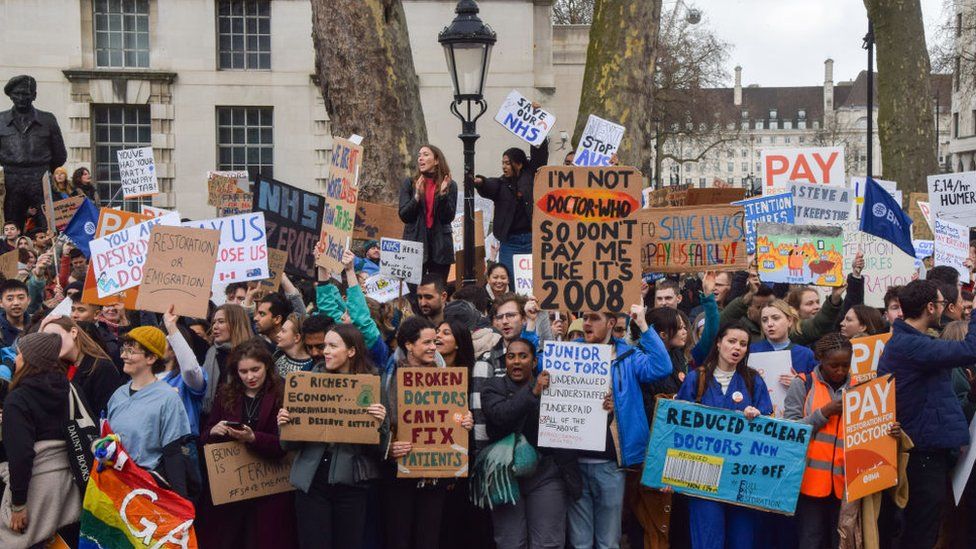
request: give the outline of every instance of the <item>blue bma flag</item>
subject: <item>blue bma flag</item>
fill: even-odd
[[[902,209],[899,203],[873,179],[867,177],[860,227],[861,231],[878,237],[888,241],[911,256],[915,257],[915,249],[912,241],[911,230],[912,220]]]
[[[73,216],[69,223],[65,228],[64,233],[83,253],[86,258],[90,257],[89,243],[94,238],[99,215],[99,208],[92,203],[89,199],[85,198],[83,202]]]

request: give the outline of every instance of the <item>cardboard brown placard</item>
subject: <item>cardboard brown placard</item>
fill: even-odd
[[[579,167],[545,166],[537,172],[534,183],[533,248],[534,289],[541,309],[554,310],[617,312],[629,311],[630,305],[640,302],[640,234],[636,214],[640,207],[642,176],[634,167],[618,166],[586,168]]]
[[[216,265],[221,231],[186,227],[157,225],[151,229],[142,281],[135,306],[141,310],[164,313],[172,306],[177,315],[193,318],[206,318],[214,272]]]
[[[363,156],[363,147],[343,138],[334,137],[328,177],[323,195],[325,201],[315,263],[331,272],[342,272],[342,255],[351,245],[351,241],[354,230],[359,188],[359,174]]]
[[[477,246],[475,249],[475,257],[474,262],[475,278],[479,286],[486,285],[486,273],[485,250],[484,246]],[[464,251],[462,250],[455,253],[455,263],[452,265],[448,275],[447,282],[454,282],[458,280],[458,272],[462,273],[460,277],[463,281],[464,255]]]
[[[468,432],[461,425],[462,418],[469,412],[468,397],[468,370],[464,368],[398,368],[397,373],[397,424],[396,441],[412,442],[412,451],[397,461],[397,476],[401,478],[451,478],[468,476]]]
[[[267,292],[277,292],[281,283],[288,257],[288,252],[272,248],[268,248],[268,260],[270,277],[260,282],[261,288]]]
[[[81,301],[84,303],[103,306],[121,303],[125,309],[132,310],[136,309],[136,303],[139,287],[134,288],[102,298],[98,297],[97,283],[93,265],[90,261],[85,279]],[[103,207],[100,210],[94,238],[99,238],[145,221],[152,217],[136,213]]]
[[[54,223],[56,231],[62,232],[86,198],[83,196],[73,196],[68,198],[60,200],[54,202]]]
[[[709,205],[721,205],[745,199],[745,188],[725,187],[727,188],[710,188],[704,189],[700,188],[688,189],[687,197],[684,205],[688,206]]]
[[[18,268],[19,250],[13,250],[0,255],[0,272],[4,277],[6,279],[16,278],[18,274]]]
[[[237,184],[237,178],[225,176],[211,171],[208,178],[208,205],[219,207],[219,197],[224,194],[244,193]]]
[[[933,240],[934,236],[928,222],[918,204],[919,201],[928,202],[928,193],[911,192],[909,196],[909,207],[907,212],[912,220],[912,231],[914,239],[923,240]]]
[[[641,272],[672,273],[748,270],[748,262],[746,250],[743,207],[727,205],[707,205],[669,208],[642,209],[638,212],[641,240]]]
[[[251,451],[244,443],[233,441],[205,445],[203,451],[208,472],[210,491],[214,505],[241,501],[295,490],[289,479],[294,454],[289,454],[278,460],[268,460]]]
[[[379,444],[378,420],[366,412],[368,405],[381,402],[380,379],[378,375],[317,373],[309,372],[291,372],[286,379],[283,405],[288,411],[292,420],[280,428],[280,439],[288,441],[326,442],[362,444]]]
[[[238,192],[228,193],[224,193],[217,195],[217,217],[225,217],[244,213],[251,212],[253,208],[253,193],[241,192],[238,188]]]
[[[397,208],[359,200],[357,204],[355,224],[353,235],[354,239],[373,240],[379,240],[381,237],[403,239],[404,223],[400,220]]]

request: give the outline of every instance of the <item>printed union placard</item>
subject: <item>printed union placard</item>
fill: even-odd
[[[898,480],[897,439],[888,435],[888,429],[896,421],[895,382],[890,374],[863,383],[844,391],[844,430],[845,476],[847,487],[847,501],[853,501],[896,485]]]

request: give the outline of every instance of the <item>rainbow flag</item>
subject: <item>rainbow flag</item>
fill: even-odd
[[[115,435],[95,441],[96,448],[110,447],[109,455],[96,453],[97,467],[93,468],[85,493],[81,518],[80,549],[110,549],[155,547],[162,548],[180,547],[184,549],[196,548],[197,544],[193,525],[195,510],[192,503],[170,490],[160,487],[152,476],[128,457]]]

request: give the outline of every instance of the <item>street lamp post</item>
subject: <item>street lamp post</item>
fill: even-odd
[[[873,90],[874,70],[874,53],[875,39],[874,35],[873,24],[869,18],[868,25],[868,31],[863,40],[863,48],[867,50],[867,91],[866,95],[867,109],[867,125],[866,129],[867,137],[866,175],[868,179],[873,177],[873,108],[874,94]]]
[[[484,88],[492,48],[496,41],[496,33],[478,17],[479,9],[475,0],[459,0],[455,10],[456,16],[450,26],[444,28],[438,36],[439,43],[443,46],[454,91],[454,99],[450,106],[451,112],[463,123],[459,137],[463,144],[464,167],[463,200],[464,209],[463,242],[464,248],[463,285],[475,283],[474,261],[475,257],[474,228],[474,195],[473,182],[475,151],[475,143],[480,136],[476,130],[476,121],[487,111],[487,104],[484,98]]]

